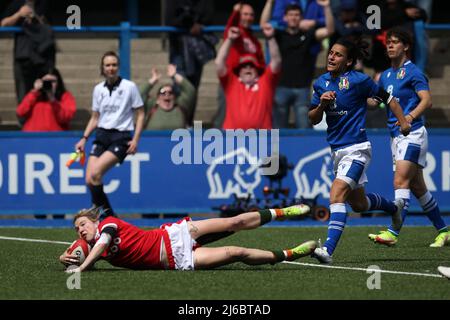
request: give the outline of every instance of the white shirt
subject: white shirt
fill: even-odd
[[[134,130],[133,113],[134,109],[141,107],[144,105],[137,87],[134,82],[120,78],[113,87],[111,91],[106,84],[106,80],[96,85],[93,91],[93,95],[92,110],[100,113],[98,124],[98,127],[106,129],[116,129],[120,131],[130,131]]]

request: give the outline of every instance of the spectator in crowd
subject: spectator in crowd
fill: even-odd
[[[66,90],[63,80],[58,70],[55,68],[41,78],[35,80],[34,87],[24,98],[17,108],[16,114],[23,125],[22,131],[34,132],[43,131],[61,131],[68,130],[70,122],[74,116],[76,111],[76,105],[74,97],[70,92]]]
[[[433,0],[405,0],[408,2],[422,9],[426,12],[427,20],[428,23],[431,19],[432,14]]]
[[[64,131],[69,130],[70,122],[73,118],[76,112],[76,103],[72,94],[66,90],[63,80],[59,71],[55,68],[41,78],[35,80],[34,87],[23,99],[21,103],[17,106],[16,114],[22,126],[22,131],[31,132]],[[53,215],[53,219],[63,219],[65,215]],[[46,215],[34,215],[38,219],[46,218]]]
[[[323,7],[319,5],[315,0],[275,0],[273,6],[273,10],[271,19],[270,23],[275,23],[274,27],[286,27],[287,24],[284,18],[285,16],[285,11],[287,6],[294,4],[298,5],[301,9],[303,19],[300,22],[300,29],[305,32],[311,29],[315,29],[319,28],[324,27],[326,23],[325,14]]]
[[[317,29],[315,28],[305,32],[300,29],[302,18],[301,8],[296,4],[289,4],[285,9],[284,19],[287,25],[285,30],[280,31],[276,30],[275,35],[281,54],[282,61],[281,76],[279,83],[276,89],[273,112],[273,128],[287,128],[289,124],[289,110],[292,105],[295,116],[295,124],[296,128],[306,128],[310,127],[308,119],[308,111],[310,103],[310,87],[314,76],[316,59],[311,53],[310,48],[334,32],[334,21],[328,0],[317,0],[317,3],[325,8],[326,22],[326,27]],[[261,27],[270,20],[270,14],[274,0],[267,0],[260,21]]]
[[[231,27],[235,27],[239,28],[240,37],[233,42],[233,43],[226,61],[227,68],[233,70],[239,63],[241,57],[249,54],[255,56],[259,65],[264,68],[265,66],[265,62],[263,50],[261,44],[252,31],[251,28],[254,22],[255,16],[253,7],[248,4],[239,2],[234,5],[232,14],[229,18],[225,29],[223,38],[226,39],[228,36],[228,32]],[[219,85],[218,92],[218,110],[213,120],[214,126],[218,128],[222,127],[226,111],[226,106],[225,95],[221,85]]]
[[[101,75],[106,79],[96,85],[93,91],[93,101],[91,117],[85,129],[82,138],[75,144],[75,150],[84,152],[86,143],[92,133],[96,130],[96,136],[91,149],[86,170],[86,182],[91,193],[93,206],[101,207],[106,215],[115,215],[111,205],[104,191],[102,179],[106,172],[118,164],[122,164],[127,155],[136,153],[139,140],[143,129],[145,114],[142,100],[137,86],[131,81],[119,77],[119,57],[115,52],[109,51],[102,56],[100,67]],[[134,125],[133,118],[134,112],[136,116],[136,126]]]
[[[424,72],[426,68],[428,62],[429,44],[429,38],[424,26],[425,22],[431,21],[432,7],[433,0],[411,0],[407,2],[413,5],[411,8],[407,8],[406,11],[409,17],[414,20],[414,32],[415,36],[414,55],[414,61],[417,66]]]
[[[216,60],[217,73],[224,91],[226,99],[226,111],[225,120],[223,126],[224,129],[272,129],[272,110],[274,93],[280,75],[281,67],[281,55],[276,41],[274,35],[275,32],[273,27],[268,23],[262,26],[263,33],[268,41],[270,53],[272,58],[270,64],[263,68],[258,59],[255,55],[248,54],[241,57],[237,66],[232,69],[228,67],[226,61],[234,41],[240,37],[240,31],[238,27],[230,27],[227,37],[220,48]]]
[[[244,55],[249,54],[254,55],[261,66],[265,66],[264,54],[260,42],[254,34],[251,28],[255,19],[255,15],[253,7],[248,4],[240,2],[234,5],[232,13],[228,20],[224,33],[224,40],[229,36],[229,29],[236,26],[239,30],[239,36],[235,41],[230,49],[226,62],[227,67],[231,69],[235,68],[239,63],[240,58]]]
[[[318,4],[316,0],[276,0],[273,6],[274,6],[271,22],[276,27],[286,27],[286,23],[284,18],[286,7],[290,4],[297,4],[301,8],[302,18],[300,22],[300,30],[306,33],[307,31],[321,28],[326,26],[325,13],[323,7]],[[310,53],[315,64],[322,47],[321,43],[317,42],[310,47]],[[266,55],[266,61],[271,59]]]
[[[148,82],[141,86],[140,90],[146,112],[145,124],[144,127],[151,130],[173,130],[179,128],[184,128],[188,127],[188,116],[192,111],[194,107],[196,93],[195,89],[188,79],[178,73],[175,65],[169,64],[167,68],[167,76],[173,80],[173,83],[165,83],[159,86],[155,98],[150,95],[152,89],[160,79],[161,75],[157,69],[152,69],[152,75]],[[177,95],[174,86],[175,84],[179,87],[179,91]]]
[[[47,4],[45,0],[13,0],[7,8],[0,23],[1,27],[8,26],[21,26],[24,32],[15,33],[14,46],[14,73],[17,102],[20,103],[24,97],[34,86],[34,81],[50,70],[55,67],[56,51],[55,41],[53,33],[47,21]]]
[[[351,38],[355,41],[365,35],[369,35],[372,31],[368,29],[366,23],[367,17],[359,9],[357,0],[340,0],[339,6],[337,7],[335,23],[335,32],[330,38],[329,46],[332,47],[337,40],[342,37]]]
[[[372,51],[370,59],[366,59],[364,62],[365,65],[374,69],[375,73],[374,79],[378,81],[380,74],[390,66],[390,61],[386,54],[386,33],[388,29],[397,26],[401,26],[408,30],[412,34],[414,34],[414,21],[421,20],[426,21],[426,15],[425,11],[409,3],[407,3],[403,0],[383,0],[381,3],[381,30],[379,34],[373,37],[372,47],[371,51]],[[414,55],[411,59],[415,60]],[[414,53],[414,48],[412,52]]]
[[[234,217],[209,219],[194,221],[187,217],[175,223],[165,223],[159,229],[143,230],[122,220],[115,217],[107,217],[103,221],[99,221],[99,212],[95,209],[84,209],[75,215],[73,223],[78,237],[85,240],[93,246],[84,262],[80,265],[79,257],[66,251],[59,257],[59,261],[66,266],[73,265],[79,265],[76,269],[67,269],[68,273],[88,271],[98,260],[103,259],[115,266],[132,269],[180,270],[187,271],[215,268],[236,262],[240,262],[250,265],[275,264],[284,261],[292,261],[310,255],[316,247],[316,241],[307,241],[291,249],[281,249],[272,251],[232,246],[212,247],[202,247],[202,245],[209,243],[243,230],[255,229],[274,220],[282,220],[302,216],[311,210],[307,205],[298,205],[279,209],[267,209],[243,213]]]
[[[201,28],[211,23],[214,11],[214,6],[213,1],[207,0],[166,0],[166,24],[185,29],[187,32],[175,33],[169,33],[169,63],[176,65],[179,73],[188,79],[193,86],[198,91],[200,84],[204,64],[215,58],[216,54],[215,46],[218,42],[218,38],[212,33],[203,33]],[[192,125],[195,113],[195,109],[197,97],[195,97],[194,109],[188,116],[188,124]]]

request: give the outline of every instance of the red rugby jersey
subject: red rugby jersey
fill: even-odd
[[[135,269],[164,269],[164,266],[160,259],[161,243],[163,238],[169,262],[169,268],[174,269],[175,265],[170,244],[170,240],[166,229],[143,230],[133,225],[115,217],[107,217],[99,224],[94,242],[98,241],[103,230],[108,227],[113,227],[116,231],[109,246],[102,255],[102,258],[106,260],[114,266]]]

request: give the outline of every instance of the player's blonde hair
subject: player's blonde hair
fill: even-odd
[[[86,217],[93,222],[95,222],[99,220],[100,212],[100,207],[94,207],[92,208],[86,209],[82,209],[74,216],[73,220],[73,224],[75,224],[76,220],[82,217]]]

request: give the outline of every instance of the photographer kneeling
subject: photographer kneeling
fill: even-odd
[[[76,105],[75,100],[72,94],[66,90],[61,76],[58,70],[55,68],[41,78],[35,80],[34,87],[24,98],[17,108],[16,113],[20,121],[23,126],[22,131],[61,131],[68,130],[70,122],[74,116],[76,111]]]

